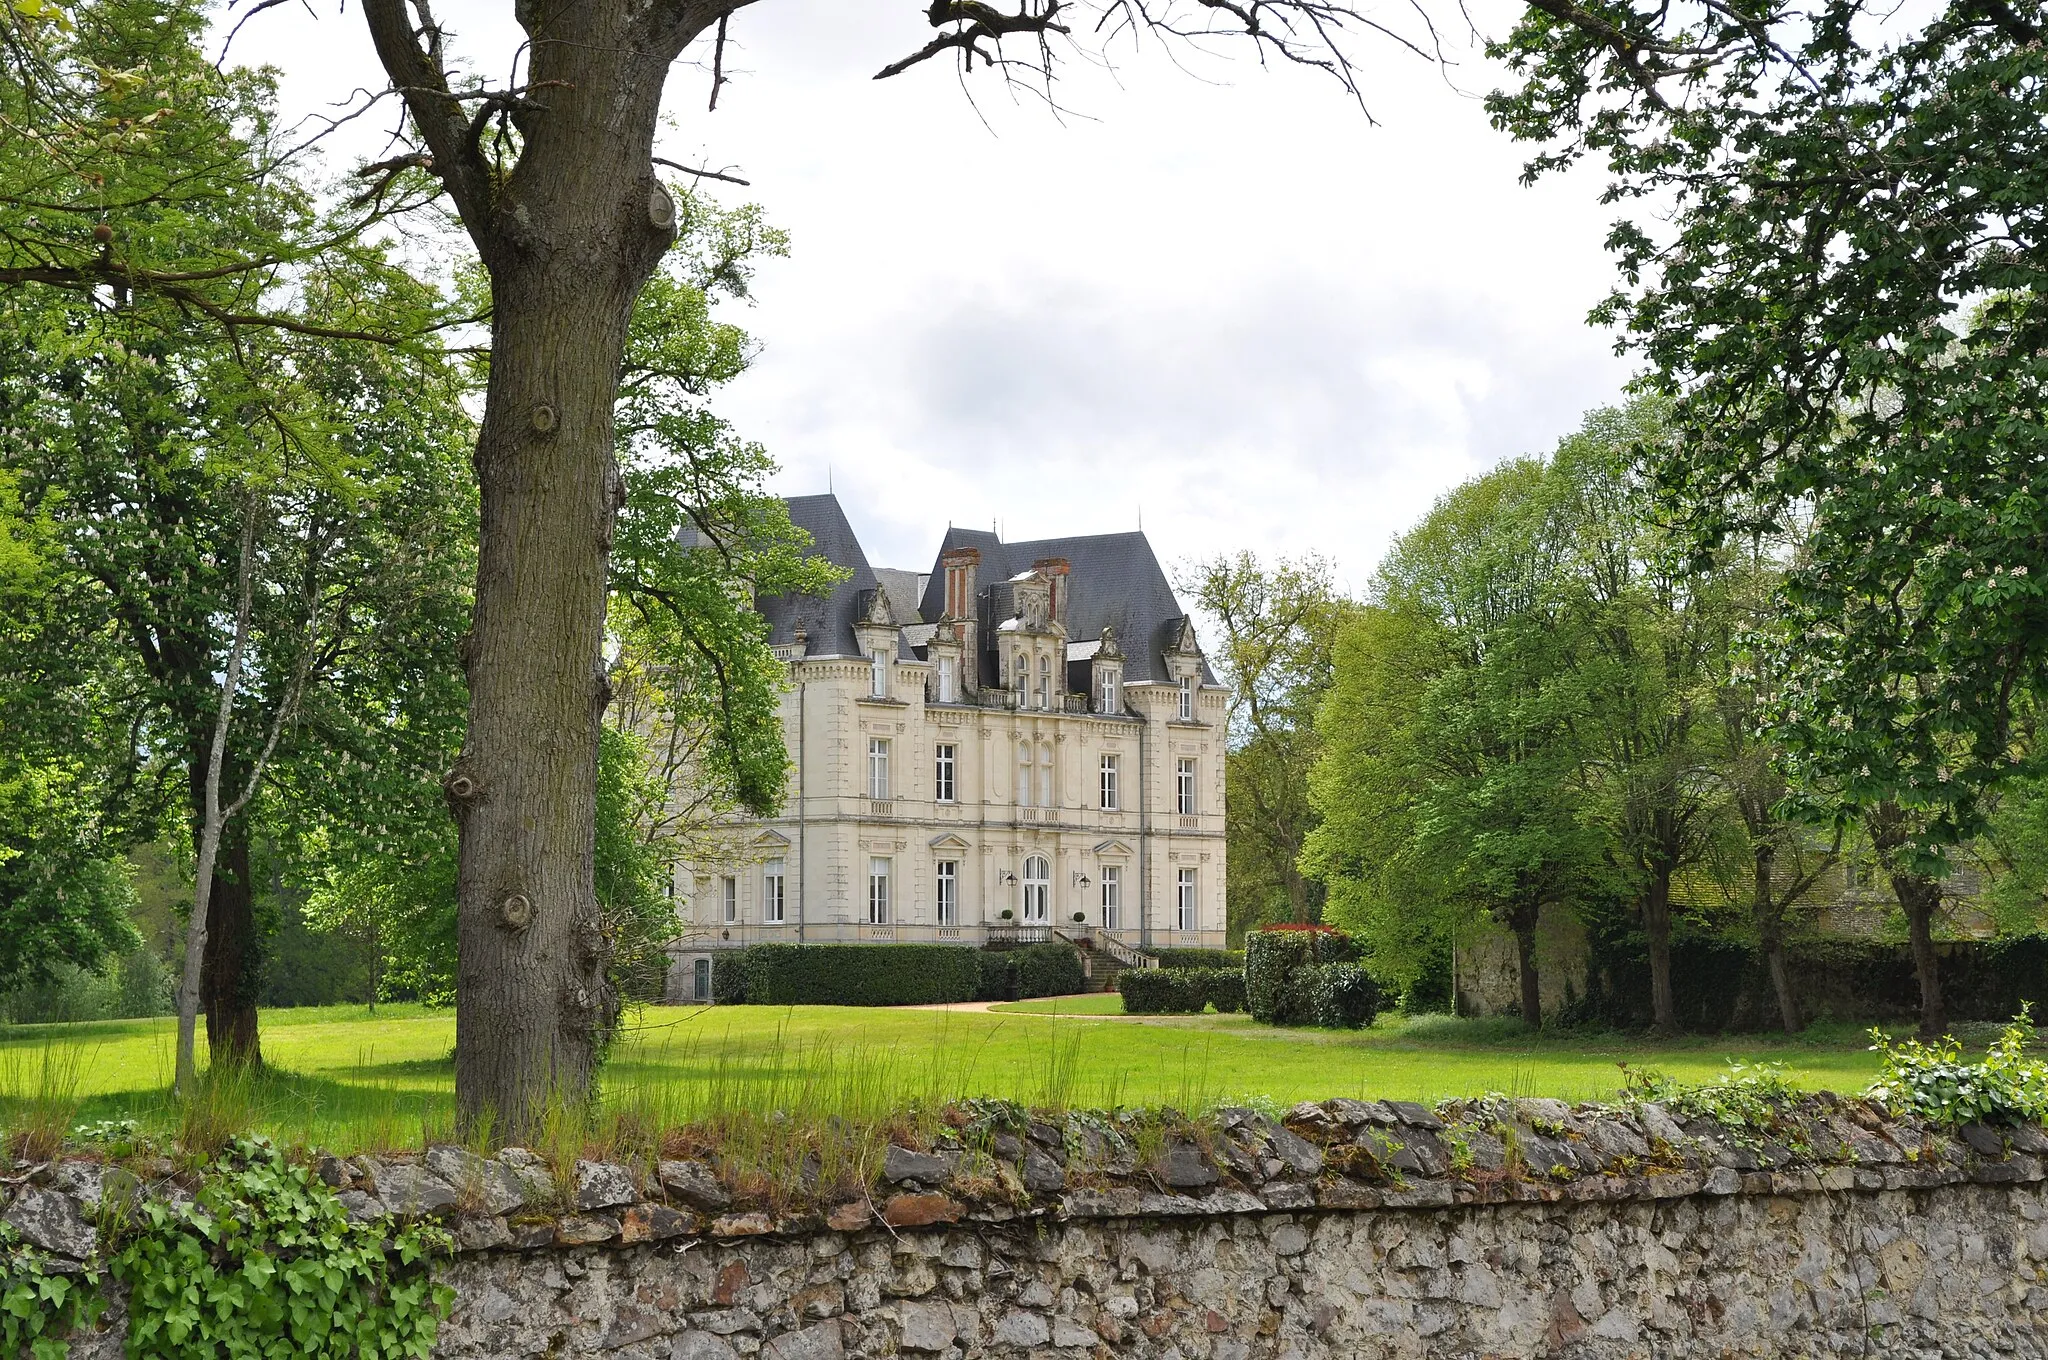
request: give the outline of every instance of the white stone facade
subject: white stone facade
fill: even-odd
[[[1098,589],[1092,610],[1071,611],[1067,593],[1090,589],[1064,559],[1043,561],[987,590],[976,581],[981,554],[971,548],[941,553],[937,576],[915,578],[930,617],[900,618],[912,573],[891,573],[897,598],[861,563],[849,563],[852,614],[843,630],[829,617],[778,623],[776,652],[790,664],[781,718],[793,766],[783,815],[738,826],[729,863],[684,866],[676,888],[688,929],[675,948],[669,990],[675,1000],[706,999],[716,951],[762,942],[962,944],[1105,936],[1125,947],[1222,947],[1225,924],[1224,778],[1226,691],[1214,682],[1184,615],[1141,628],[1164,643],[1153,656],[1130,656],[1113,626],[1079,642],[1066,636],[1072,614],[1124,607]]]

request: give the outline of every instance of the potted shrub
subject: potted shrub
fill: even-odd
[[[1075,911],[1072,915],[1072,919],[1075,924],[1085,924],[1087,918],[1085,911]]]
[[[999,912],[999,918],[1004,921],[1009,921],[1013,919],[1013,909],[1005,908]]]

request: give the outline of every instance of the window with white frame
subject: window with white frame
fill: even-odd
[[[1020,742],[1018,749],[1018,760],[1015,789],[1015,801],[1021,807],[1029,807],[1031,802],[1032,768],[1032,750],[1028,742]]]
[[[1193,758],[1184,757],[1178,759],[1176,765],[1176,804],[1180,815],[1194,815],[1197,810],[1197,761]]]
[[[958,701],[957,665],[952,657],[942,657],[939,661],[938,677],[939,693],[939,703],[953,703]]]
[[[1183,868],[1177,871],[1176,894],[1176,930],[1189,931],[1197,929],[1197,869]]]
[[[868,745],[868,796],[872,799],[885,800],[890,797],[890,774],[889,770],[890,742],[885,738],[870,738]]]
[[[1101,756],[1099,776],[1099,802],[1101,810],[1114,811],[1120,809],[1120,760],[1117,754],[1105,754]]]
[[[721,881],[721,919],[724,924],[733,924],[738,922],[738,880],[732,876],[722,876]]]
[[[888,660],[886,651],[878,647],[872,656],[871,692],[874,698],[888,698]]]
[[[1042,807],[1051,807],[1055,805],[1054,794],[1053,760],[1052,747],[1048,744],[1041,746],[1039,760],[1038,793],[1038,804]]]
[[[948,742],[935,745],[934,778],[934,797],[936,801],[948,803],[956,801],[956,747]]]
[[[1099,869],[1101,896],[1102,928],[1109,930],[1121,929],[1121,867],[1113,865],[1105,865]]]
[[[1050,885],[1050,871],[1048,859],[1035,855],[1027,858],[1024,863],[1022,891],[1022,918],[1025,923],[1042,924],[1049,921]]]
[[[868,884],[868,923],[872,925],[887,925],[890,920],[891,883],[891,860],[886,857],[871,857]]]
[[[766,861],[763,868],[763,906],[762,919],[765,924],[778,925],[786,922],[786,864],[783,859],[777,858]]]
[[[1040,710],[1050,709],[1051,694],[1050,661],[1048,657],[1041,655],[1038,664],[1038,682],[1037,705]]]
[[[1028,658],[1020,651],[1015,655],[1013,671],[1014,679],[1014,688],[1017,695],[1016,704],[1019,709],[1028,705]]]
[[[1193,699],[1194,683],[1192,677],[1184,676],[1179,679],[1178,704],[1178,717],[1184,721],[1193,720]]]
[[[953,860],[940,860],[937,864],[936,887],[937,921],[940,926],[954,926],[958,924],[959,874],[959,863]]]
[[[1120,711],[1120,677],[1115,669],[1105,668],[1101,673],[1100,711],[1104,713],[1115,713]]]

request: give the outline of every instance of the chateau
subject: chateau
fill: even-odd
[[[783,814],[738,826],[731,861],[678,871],[685,935],[674,948],[669,990],[675,999],[707,999],[716,951],[763,942],[1003,944],[1079,937],[1126,961],[1141,947],[1222,947],[1225,924],[1224,766],[1226,698],[1143,532],[1006,543],[992,532],[949,528],[929,572],[872,568],[835,496],[793,497],[790,516],[812,536],[815,551],[848,573],[829,595],[761,598],[776,656],[790,666],[781,717],[793,768]]]

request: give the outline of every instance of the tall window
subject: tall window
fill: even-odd
[[[786,923],[786,865],[782,858],[767,860],[763,870],[763,906],[762,919],[765,924],[776,925]]]
[[[1176,930],[1189,931],[1197,929],[1197,870],[1190,868],[1182,868],[1177,871],[1176,896]]]
[[[1115,713],[1120,711],[1120,678],[1114,669],[1104,669],[1101,674],[1101,690],[1100,701],[1101,711],[1105,713]]]
[[[1014,657],[1014,686],[1017,696],[1016,704],[1018,708],[1027,707],[1028,682],[1028,659],[1020,652]]]
[[[959,868],[957,860],[942,860],[937,863],[937,923],[942,926],[953,926],[958,924],[958,898]]]
[[[1192,677],[1184,676],[1179,679],[1178,708],[1178,717],[1184,721],[1193,720],[1193,691],[1194,683]]]
[[[888,660],[886,652],[878,647],[872,657],[871,693],[874,697],[883,698],[888,697]]]
[[[1050,883],[1049,862],[1044,857],[1035,855],[1027,858],[1024,864],[1022,918],[1026,923],[1045,923],[1049,921]]]
[[[1196,762],[1194,758],[1183,757],[1177,760],[1176,771],[1176,801],[1179,815],[1193,815],[1197,811]]]
[[[1119,866],[1109,865],[1100,868],[1102,923],[1103,929],[1114,930],[1120,929],[1121,899],[1121,870]]]
[[[732,876],[723,876],[721,880],[721,921],[727,925],[738,922],[738,880]]]
[[[1029,743],[1020,743],[1018,749],[1018,763],[1016,779],[1016,803],[1021,807],[1029,806],[1031,802],[1032,752]]]
[[[873,925],[887,925],[890,919],[890,881],[891,861],[885,857],[871,857],[868,884],[868,922]]]
[[[1119,768],[1119,757],[1114,754],[1105,754],[1101,757],[1099,783],[1101,809],[1114,811],[1120,809]]]
[[[952,744],[937,744],[935,748],[934,794],[935,801],[948,803],[956,801],[956,747]]]
[[[1051,693],[1050,662],[1048,657],[1042,655],[1039,659],[1037,706],[1042,710],[1049,709]]]
[[[1038,802],[1041,807],[1054,807],[1053,766],[1053,755],[1052,748],[1049,744],[1041,746],[1039,759]]]
[[[958,698],[956,661],[950,657],[942,657],[939,662],[939,703],[956,703]]]
[[[889,760],[890,742],[884,738],[870,738],[868,745],[868,794],[871,799],[885,800],[890,797]]]

